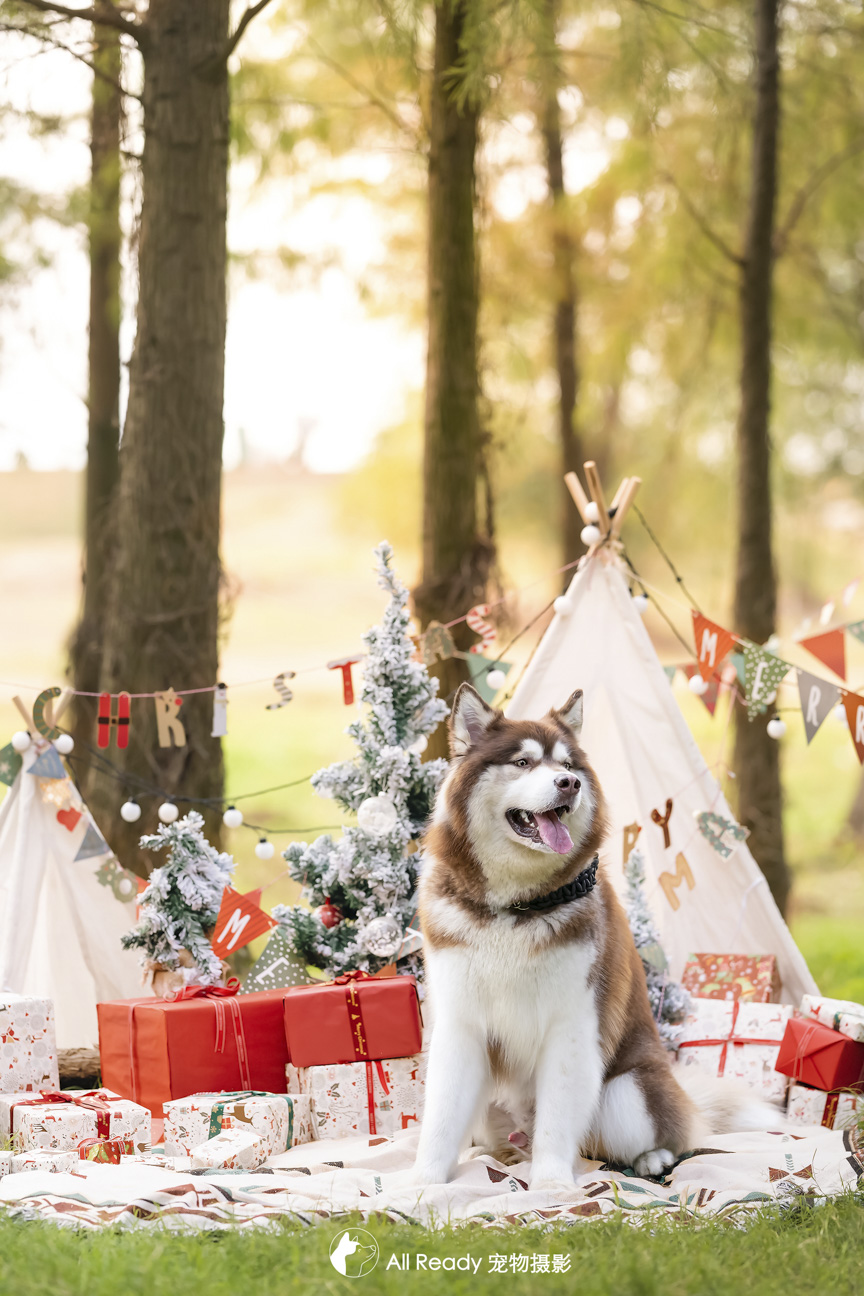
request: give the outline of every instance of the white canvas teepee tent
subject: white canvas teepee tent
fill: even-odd
[[[135,922],[136,881],[116,864],[52,745],[41,742],[24,753],[22,765],[0,808],[0,989],[54,1000],[58,1048],[95,1046],[98,1037],[96,1001],[141,996],[140,970],[135,953],[121,949],[120,938]],[[48,777],[40,777],[33,767],[46,771]]]
[[[610,534],[585,557],[564,598],[564,610],[555,614],[506,711],[511,718],[538,717],[582,687],[585,697],[582,745],[598,776],[610,807],[610,830],[603,853],[611,881],[624,892],[623,862],[633,841],[634,824],[640,826],[639,845],[645,855],[649,900],[658,923],[672,976],[678,978],[691,952],[775,954],[783,982],[781,1001],[798,1003],[803,993],[816,993],[816,985],[745,842],[725,835],[728,858],[717,852],[700,831],[696,815],[703,811],[734,819],[689,730],[630,593],[616,537]],[[668,798],[673,800],[666,833],[652,818],[653,809],[665,817]]]

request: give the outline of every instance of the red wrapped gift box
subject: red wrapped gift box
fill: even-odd
[[[683,971],[681,983],[694,997],[757,1003],[777,1002],[781,985],[775,955],[743,955],[699,953],[691,955]]]
[[[412,1056],[422,1049],[422,1026],[415,978],[405,975],[381,978],[353,971],[337,978],[333,982],[297,987],[284,992],[284,1028],[291,1063],[298,1067],[366,1061]]]
[[[287,1055],[283,1022],[284,989],[249,993],[238,997],[236,983],[231,987],[188,987],[172,1001],[150,998],[97,1004],[102,1079],[106,1087],[149,1108],[155,1117],[161,1117],[163,1102],[201,1092],[251,1090],[284,1093]]]
[[[795,1081],[826,1091],[864,1087],[864,1044],[855,1041],[811,1019],[791,1018],[787,1024],[775,1066],[777,1071],[792,1077]]]

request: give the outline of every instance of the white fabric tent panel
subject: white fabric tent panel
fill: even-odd
[[[135,902],[119,902],[110,887],[100,885],[95,875],[105,855],[75,861],[89,822],[85,813],[71,833],[56,819],[57,807],[42,800],[39,779],[26,772],[37,755],[32,748],[24,757],[24,765],[0,808],[0,989],[52,999],[55,1005],[58,1048],[95,1046],[98,1038],[96,1003],[101,1000],[137,997],[141,994],[140,970],[135,952],[122,950],[119,938],[135,924]]]
[[[554,706],[561,706],[577,687],[585,693],[585,720],[581,743],[599,778],[609,805],[610,825],[603,853],[609,878],[623,895],[624,826],[641,824],[639,844],[645,854],[649,897],[674,977],[678,978],[691,952],[775,953],[783,982],[782,1001],[798,1003],[802,994],[815,992],[815,983],[746,844],[737,842],[730,858],[721,857],[699,832],[695,814],[706,810],[734,819],[691,734],[614,557],[605,555],[590,558],[575,576],[566,595],[569,613],[555,615],[507,710],[511,718],[539,717]],[[676,876],[678,855],[685,858],[693,877],[692,890],[684,879],[669,892],[679,903],[675,909],[658,880],[664,872]],[[664,814],[667,797],[673,798],[669,848],[665,849],[662,829],[650,820],[653,808]]]

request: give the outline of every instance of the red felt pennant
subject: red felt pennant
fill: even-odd
[[[80,811],[70,807],[70,808],[58,810],[56,816],[58,822],[60,823],[70,832],[74,831],[75,827],[82,816]]]
[[[719,696],[720,680],[715,676],[707,679],[708,687],[704,694],[699,695],[699,699],[713,717],[715,712]],[[688,679],[693,677],[701,669],[692,663],[686,663],[682,667]]]
[[[694,610],[692,614],[695,647],[698,661],[698,668],[704,680],[708,683],[736,641],[736,637],[730,632],[708,619],[700,613]]]
[[[217,957],[224,958],[276,925],[275,921],[248,898],[226,885],[222,898],[220,909],[211,943]]]
[[[860,762],[864,765],[864,697],[853,693],[845,693],[843,700],[850,732]]]
[[[841,678],[845,680],[846,676],[845,649],[845,641],[843,628],[838,628],[821,634],[800,640],[800,644],[825,665]]]

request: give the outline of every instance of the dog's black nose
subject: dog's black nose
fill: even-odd
[[[562,774],[555,777],[555,786],[560,790],[565,792],[572,791],[578,791],[581,786],[580,780],[575,775],[566,775]]]

